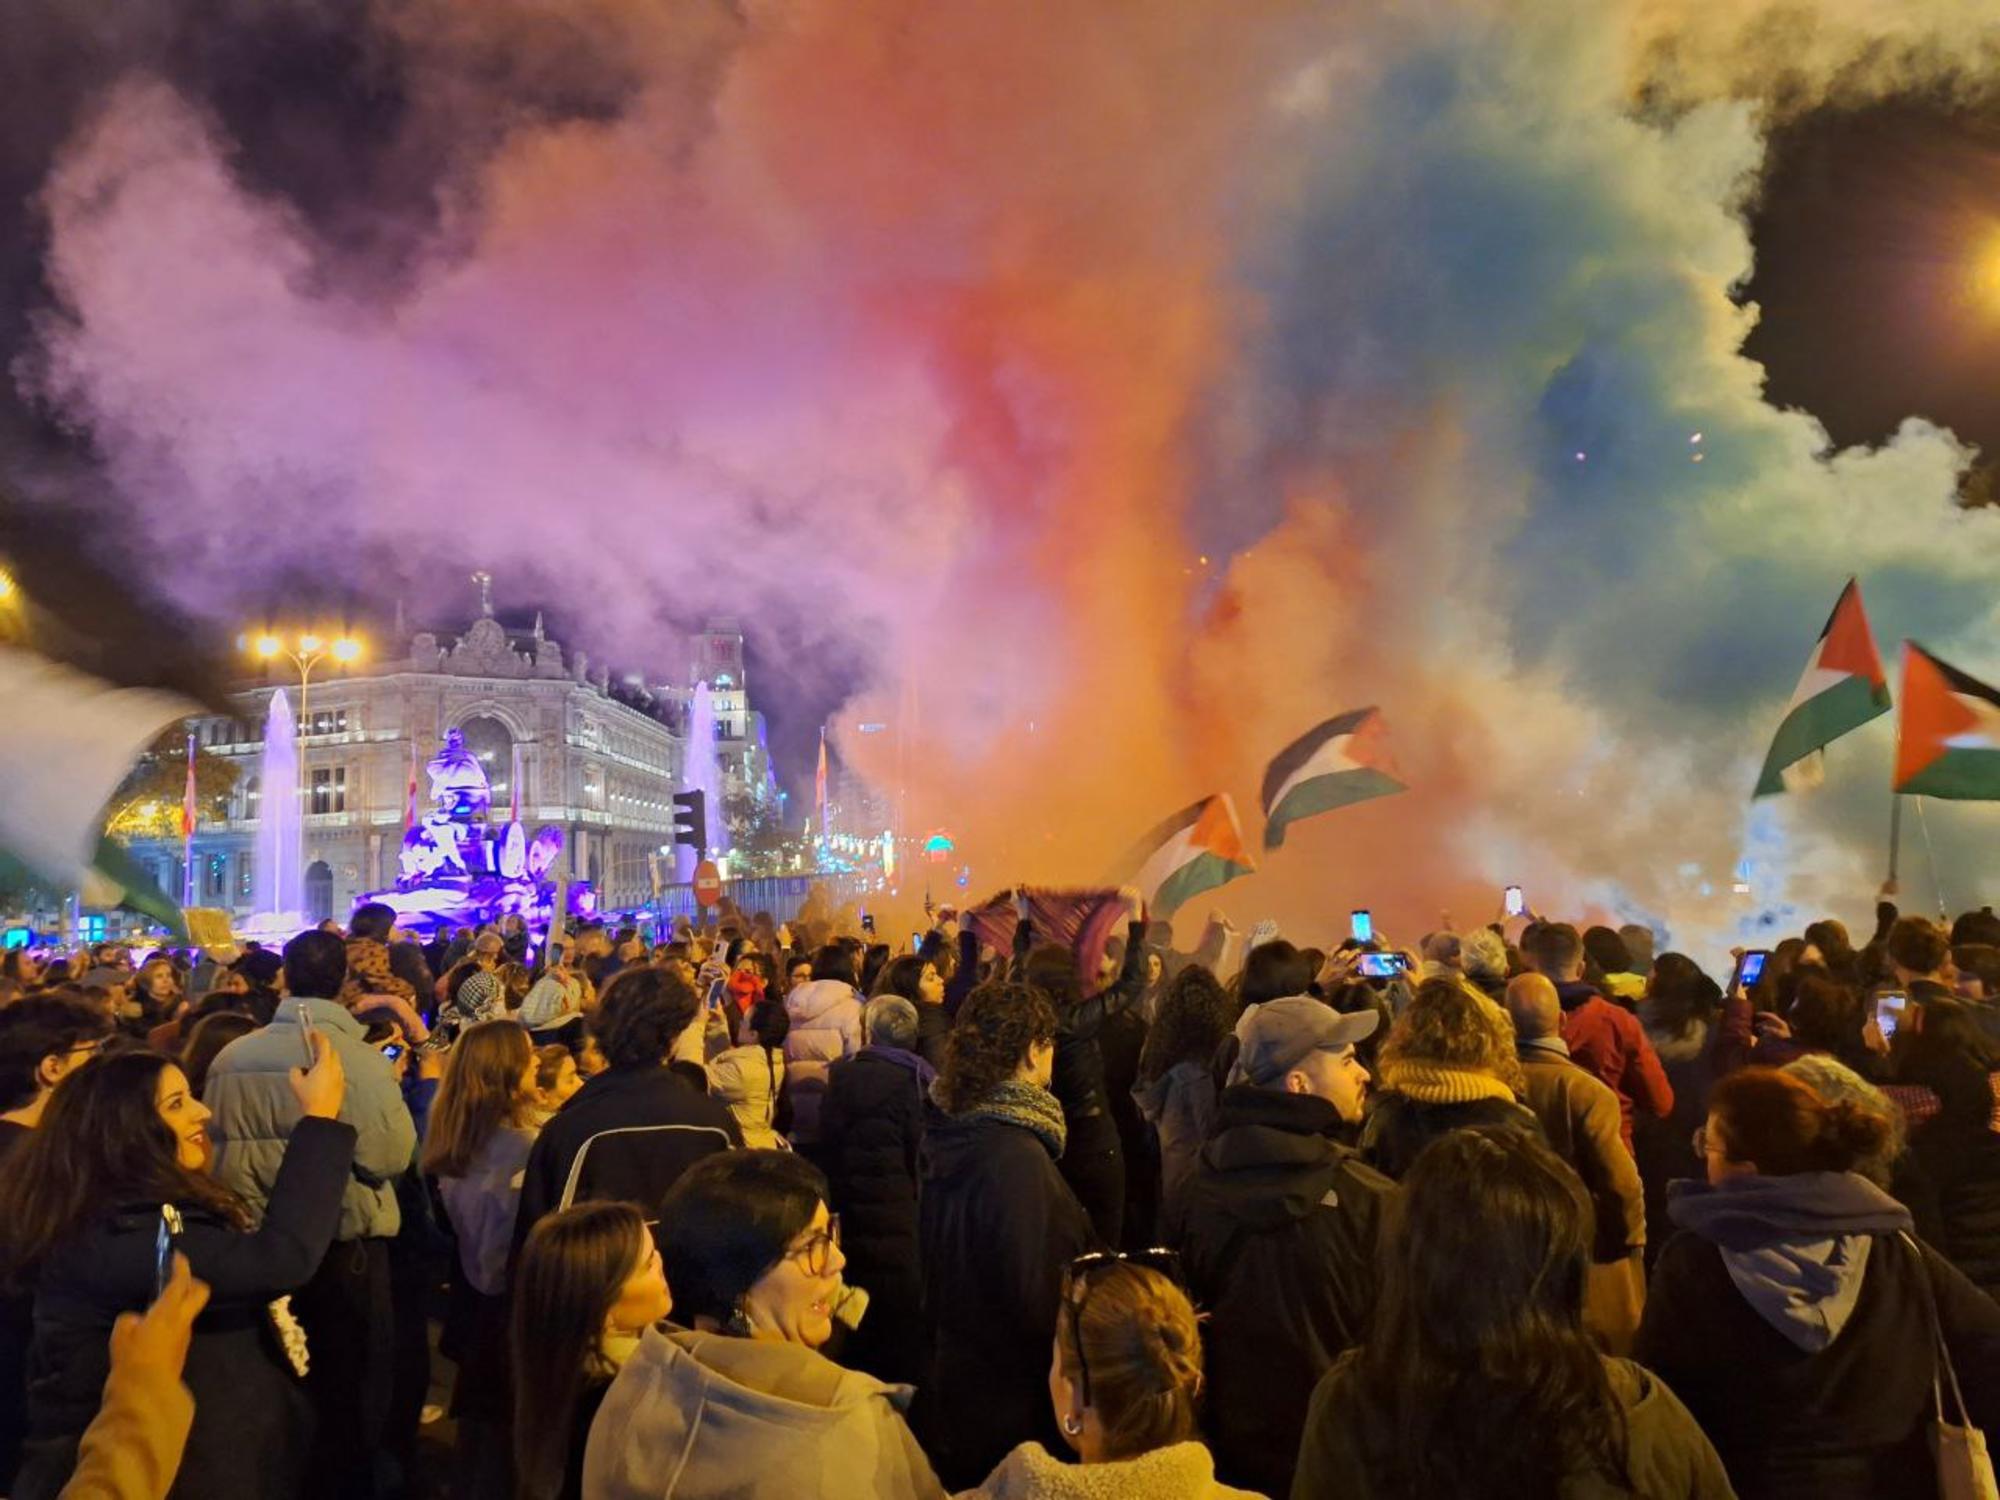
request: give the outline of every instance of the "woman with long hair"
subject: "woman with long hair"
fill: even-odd
[[[1750,1067],[1716,1085],[1700,1140],[1707,1180],[1676,1183],[1669,1215],[1678,1229],[1656,1264],[1635,1355],[1682,1396],[1721,1454],[1739,1494],[1773,1500],[1909,1500],[1939,1493],[1930,1438],[1937,1378],[1948,1353],[1974,1426],[2000,1427],[2000,1308],[1912,1233],[1910,1213],[1856,1168],[1880,1159],[1892,1137],[1888,1118],[1861,1098],[1827,1100],[1797,1075]]]
[[[209,1070],[215,1059],[231,1042],[259,1028],[254,1016],[235,1009],[217,1009],[195,1021],[181,1056],[181,1064],[192,1092],[198,1098],[205,1087]]]
[[[1589,1198],[1575,1173],[1543,1143],[1520,1132],[1473,1129],[1450,1132],[1423,1151],[1406,1176],[1379,1250],[1380,1285],[1372,1328],[1363,1347],[1345,1354],[1322,1379],[1312,1398],[1292,1494],[1384,1500],[1541,1500],[1620,1495],[1649,1500],[1725,1500],[1733,1494],[1714,1449],[1670,1389],[1636,1364],[1602,1355],[1583,1326],[1582,1312],[1594,1229]]]
[[[959,1013],[932,1096],[946,1116],[927,1125],[919,1236],[935,1365],[928,1409],[928,1444],[947,1484],[977,1484],[1016,1443],[1033,1438],[1052,1448],[1062,1440],[1050,1414],[1046,1392],[1047,1340],[1059,1300],[1060,1267],[1092,1244],[1091,1222],[1057,1167],[1067,1142],[1064,1110],[1049,1088],[1060,1021],[1045,993],[1025,984],[988,983],[974,990]]]
[[[944,1045],[951,1028],[951,1017],[944,1005],[946,981],[936,962],[916,954],[906,954],[893,959],[883,971],[874,992],[876,996],[895,995],[909,1001],[916,1009],[919,1022],[915,1051],[935,1069],[942,1066]]]
[[[638,1209],[625,1203],[585,1202],[543,1217],[529,1234],[516,1269],[512,1296],[513,1458],[520,1500],[575,1500],[583,1494],[582,1471],[589,1429],[613,1377],[638,1345],[639,1334],[671,1312],[672,1301],[657,1248]]]
[[[685,1496],[727,1495],[736,1500],[787,1500],[804,1494],[859,1495],[905,1500],[942,1494],[901,1413],[912,1391],[839,1366],[819,1354],[847,1300],[839,1221],[828,1212],[825,1178],[795,1153],[749,1150],[711,1155],[682,1174],[661,1205],[661,1251],[682,1327],[649,1327],[605,1397],[592,1428],[584,1465],[585,1487],[594,1500],[650,1500],[662,1493],[658,1454],[673,1454],[672,1492]]]
[[[1514,1025],[1506,1012],[1452,976],[1425,980],[1397,1019],[1377,1056],[1380,1088],[1363,1128],[1359,1148],[1365,1161],[1389,1177],[1401,1179],[1426,1145],[1449,1131],[1474,1127],[1520,1130],[1541,1138],[1540,1121],[1522,1102],[1526,1080],[1516,1054]]]
[[[789,1149],[782,1133],[786,1121],[780,1118],[786,1072],[783,1049],[790,1023],[783,1001],[776,998],[759,999],[743,1024],[743,1044],[718,1053],[708,1064],[708,1090],[729,1107],[737,1122],[745,1146],[760,1149]]]
[[[1025,1497],[1143,1500],[1169,1495],[1190,1500],[1249,1500],[1253,1493],[1216,1483],[1212,1456],[1200,1440],[1197,1416],[1203,1385],[1202,1343],[1196,1316],[1185,1292],[1160,1269],[1110,1254],[1082,1256],[1065,1269],[1055,1331],[1048,1391],[1064,1440],[1081,1463],[1058,1460],[1036,1442],[1018,1445],[982,1485],[959,1500],[1020,1500]]]
[[[1236,1017],[1236,1006],[1209,968],[1191,963],[1168,981],[1140,1053],[1133,1098],[1155,1133],[1160,1170],[1160,1209],[1164,1222],[1171,1222],[1179,1191],[1195,1168],[1198,1155],[1214,1124],[1219,1093],[1214,1067],[1217,1050],[1230,1036]]]
[[[333,1239],[355,1148],[355,1129],[337,1120],[346,1085],[338,1056],[319,1035],[311,1069],[293,1068],[289,1085],[303,1115],[291,1132],[262,1222],[252,1230],[245,1205],[210,1177],[209,1116],[176,1063],[156,1053],[135,1050],[100,1057],[63,1079],[32,1136],[14,1152],[0,1181],[0,1285],[35,1288],[27,1444],[13,1494],[21,1500],[48,1500],[65,1485],[107,1377],[109,1337],[120,1314],[143,1310],[157,1295],[162,1237],[212,1289],[211,1304],[195,1333],[184,1374],[197,1406],[176,1492],[191,1496],[293,1497],[303,1491],[312,1417],[294,1357],[298,1331],[281,1300],[315,1274]]]

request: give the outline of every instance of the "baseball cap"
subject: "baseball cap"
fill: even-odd
[[[1374,1009],[1344,1014],[1312,996],[1293,996],[1272,1000],[1248,1009],[1237,1024],[1236,1033],[1241,1047],[1229,1082],[1248,1082],[1264,1088],[1276,1083],[1314,1051],[1342,1052],[1374,1033],[1381,1017]]]

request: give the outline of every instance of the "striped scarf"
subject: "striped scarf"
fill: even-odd
[[[1514,1090],[1505,1082],[1489,1073],[1458,1069],[1415,1060],[1400,1060],[1383,1065],[1381,1086],[1419,1102],[1436,1104],[1467,1103],[1485,1099],[1516,1100]]]

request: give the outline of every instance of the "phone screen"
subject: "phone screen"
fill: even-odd
[[[925,934],[920,931],[915,931],[911,934],[910,943],[910,953],[917,954],[921,949]]]
[[[1371,912],[1366,909],[1355,909],[1351,915],[1351,936],[1357,942],[1366,944],[1373,941],[1374,935]]]
[[[172,1260],[175,1236],[182,1231],[182,1221],[177,1209],[172,1204],[162,1204],[156,1236],[156,1257],[155,1298],[163,1294],[172,1273]]]
[[[1768,950],[1750,950],[1744,954],[1740,967],[1738,981],[1743,988],[1747,989],[1757,984],[1770,955]]]
[[[391,1043],[383,1046],[380,1050],[385,1058],[393,1062],[400,1058],[405,1050],[403,1046]]]
[[[876,929],[874,917],[869,913],[863,913],[860,918],[861,929],[871,935],[875,933]]]
[[[1522,887],[1518,885],[1508,885],[1504,891],[1504,910],[1508,916],[1519,916],[1525,911],[1525,905]]]
[[[1885,992],[1877,997],[1876,1008],[1876,1018],[1877,1024],[1885,1039],[1894,1038],[1907,1004],[1907,994],[1900,992]]]
[[[1358,966],[1358,973],[1370,978],[1388,978],[1405,971],[1407,966],[1404,956],[1398,953],[1368,953],[1363,955]]]
[[[316,1029],[312,1020],[309,1005],[305,1000],[295,1001],[297,1017],[300,1029],[303,1058],[303,1067],[310,1068],[315,1065],[317,1058],[313,1038]]]

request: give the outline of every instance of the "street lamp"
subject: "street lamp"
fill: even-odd
[[[312,733],[309,706],[310,683],[313,671],[321,662],[330,659],[339,666],[348,666],[359,660],[362,653],[362,643],[354,637],[343,635],[329,641],[314,632],[302,632],[290,643],[278,635],[264,631],[253,642],[255,654],[267,662],[282,658],[290,660],[300,673],[299,717],[302,727],[301,740]],[[294,788],[295,794],[305,789],[306,757],[302,750],[298,758],[298,773],[302,784]]]

